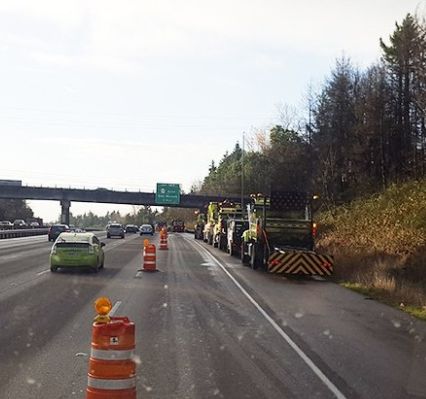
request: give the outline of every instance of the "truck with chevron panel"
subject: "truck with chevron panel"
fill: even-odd
[[[251,196],[251,202],[248,207],[249,228],[243,234],[243,240],[241,252],[241,259],[244,264],[249,265],[254,269],[263,268],[272,273],[280,273],[290,275],[314,275],[327,276],[333,273],[333,260],[331,256],[321,254],[315,251],[314,241],[316,232],[316,225],[313,221],[312,214],[312,196],[302,192],[272,192],[270,196],[259,194]]]

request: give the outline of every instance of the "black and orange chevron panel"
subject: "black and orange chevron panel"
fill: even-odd
[[[321,255],[313,252],[289,251],[280,250],[271,254],[267,264],[268,272],[273,273],[312,275],[328,276],[333,273],[333,257],[329,255]]]

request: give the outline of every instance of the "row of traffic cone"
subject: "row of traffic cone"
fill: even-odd
[[[88,384],[86,394],[86,399],[136,399],[136,365],[134,352],[135,346],[135,325],[126,317],[109,317],[112,306],[110,300],[104,296],[95,302],[95,308],[98,314],[92,326],[92,336],[91,353],[89,361]],[[156,246],[144,239],[143,260],[143,266],[142,271],[149,272],[156,272]],[[168,250],[168,233],[164,227],[160,233],[160,250]]]
[[[156,246],[153,244],[151,244],[148,239],[144,240],[143,260],[143,264],[142,271],[147,272],[153,272],[157,271],[156,266]],[[164,227],[160,233],[160,243],[159,250],[168,250],[168,235],[167,231]]]

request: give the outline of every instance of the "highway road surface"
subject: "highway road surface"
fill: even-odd
[[[84,398],[87,384],[88,354],[90,350],[91,324],[94,316],[93,301],[100,296],[109,296],[115,305],[116,315],[127,316],[136,323],[137,398],[413,398],[426,397],[426,324],[405,314],[321,279],[292,280],[243,267],[239,261],[185,234],[170,234],[169,250],[156,253],[159,273],[139,273],[143,238],[128,234],[125,239],[105,239],[105,233],[100,233],[106,252],[105,269],[96,274],[83,272],[61,272],[53,274],[49,271],[48,258],[51,245],[46,236],[1,240],[0,245],[0,398],[35,399]]]

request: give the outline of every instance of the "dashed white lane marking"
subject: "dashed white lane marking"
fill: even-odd
[[[110,312],[109,311],[109,316],[112,317],[113,317],[116,312],[122,303],[121,301],[117,301],[113,306]]]
[[[257,302],[245,289],[232,275],[221,262],[199,243],[184,237],[185,240],[196,246],[205,253],[207,257],[208,257],[220,267],[235,285],[242,293],[272,326],[277,332],[298,355],[305,363],[324,384],[338,399],[347,399],[344,395],[329,379],[320,369],[286,333],[282,329],[275,321]]]
[[[51,269],[45,269],[47,270],[44,270],[35,274],[38,276],[42,275],[51,271],[49,270]]]

